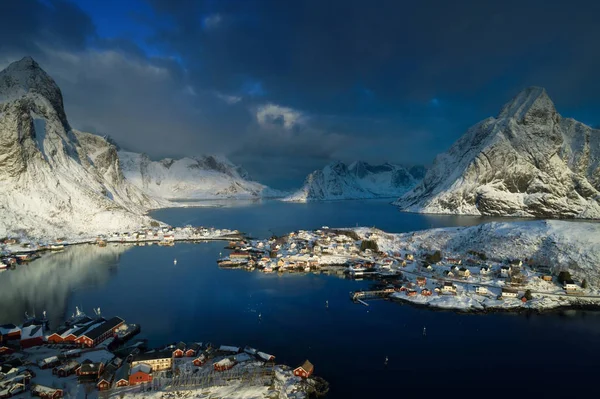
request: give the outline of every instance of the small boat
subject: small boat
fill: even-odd
[[[2,262],[0,262],[0,270],[4,270],[8,268],[9,266],[6,264]]]
[[[65,246],[61,244],[53,244],[49,246],[48,249],[54,251],[59,251],[64,250]]]
[[[327,309],[329,306],[328,300],[326,300],[325,305]]]
[[[426,333],[426,329],[424,326],[423,330],[423,334],[425,337]]]
[[[177,259],[175,258],[173,262],[175,266],[176,264],[177,266]]]

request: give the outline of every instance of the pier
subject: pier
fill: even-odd
[[[353,301],[357,301],[364,302],[361,300],[367,299],[384,298],[388,297],[396,291],[392,288],[384,288],[386,289],[378,290],[358,291],[350,292],[350,297]]]

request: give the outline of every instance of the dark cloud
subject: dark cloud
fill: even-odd
[[[56,79],[63,91],[71,125],[113,136],[123,147],[150,153],[153,157],[220,153],[244,164],[255,178],[268,182],[299,184],[305,174],[334,159],[400,162],[406,164],[429,163],[476,121],[497,113],[502,105],[527,85],[545,86],[562,114],[581,118],[585,123],[598,124],[600,52],[596,51],[600,35],[597,19],[600,1],[508,0],[500,3],[479,1],[321,0],[288,1],[270,0],[149,0],[142,8],[140,1],[106,3],[112,8],[100,12],[93,3],[81,1],[26,0],[0,3],[0,65],[30,54]],[[88,15],[77,6],[78,2],[93,14]]]

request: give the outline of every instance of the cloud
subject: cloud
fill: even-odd
[[[241,101],[242,101],[242,97],[240,96],[221,94],[223,93],[216,93],[217,98],[218,98],[228,104],[231,105],[235,104]]]
[[[203,18],[203,25],[204,29],[209,30],[215,29],[220,25],[222,21],[222,17],[220,14],[216,13],[207,16]]]
[[[305,122],[306,118],[301,112],[288,107],[281,106],[275,104],[269,103],[258,106],[258,107],[255,113],[256,120],[261,127],[268,128],[275,126],[282,126],[283,128],[288,130],[293,128],[299,124]]]

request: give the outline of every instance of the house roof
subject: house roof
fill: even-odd
[[[119,317],[113,317],[100,325],[87,332],[83,335],[93,340],[94,340],[103,335],[103,334],[116,327],[125,321]]]
[[[183,342],[179,342],[175,347],[175,349],[179,349],[183,351],[186,349],[186,344]]]
[[[21,340],[31,339],[38,338],[43,336],[43,329],[41,325],[31,325],[23,328],[21,334]]]
[[[196,343],[192,343],[188,345],[187,346],[188,351],[189,349],[193,350],[197,352],[198,351],[202,348],[202,344],[200,343],[194,342]]]
[[[120,368],[116,370],[115,375],[115,381],[124,380],[128,380],[129,373],[130,369],[130,364],[126,362],[124,362],[124,363]]]
[[[142,372],[146,374],[150,374],[152,370],[151,366],[145,363],[140,363],[130,369],[130,375],[132,375],[138,372]]]
[[[20,328],[16,326],[13,324],[2,324],[4,325],[0,325],[0,335],[5,335],[11,333],[15,333],[20,331]]]
[[[92,362],[84,361],[81,365],[80,373],[98,373],[101,368],[103,367],[103,363],[101,362]]]
[[[164,350],[162,351],[156,351],[143,353],[138,355],[134,356],[133,361],[140,362],[146,361],[147,360],[162,359],[167,358],[171,359],[172,357],[172,351],[168,350]]]
[[[299,366],[299,368],[301,368],[310,373],[311,372],[314,370],[314,366],[309,360],[305,360],[302,365]]]

